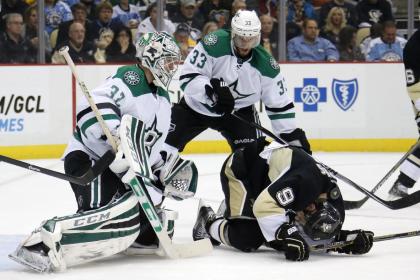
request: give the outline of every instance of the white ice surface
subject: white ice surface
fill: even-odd
[[[68,269],[65,273],[58,273],[42,275],[35,273],[8,259],[7,254],[13,251],[19,242],[46,218],[73,213],[75,209],[75,199],[67,182],[3,163],[0,164],[0,280],[23,279],[79,279],[93,280],[162,279],[166,280],[185,279],[239,279],[243,280],[276,279],[311,279],[347,279],[352,280],[367,279],[371,280],[398,279],[420,279],[420,237],[415,237],[375,243],[373,249],[367,255],[357,256],[330,254],[312,254],[307,262],[295,263],[285,260],[282,254],[266,249],[251,253],[244,253],[225,247],[217,247],[211,255],[188,259],[170,260],[155,256],[131,257],[118,255],[107,259]],[[186,157],[195,160],[200,174],[196,198],[181,202],[166,200],[167,208],[179,210],[179,219],[176,223],[174,240],[181,243],[191,241],[191,231],[195,218],[199,198],[205,198],[215,209],[223,197],[219,180],[219,170],[226,155],[215,154],[211,155],[186,155]],[[357,210],[348,211],[344,228],[349,229],[370,229],[378,235],[416,230],[420,230],[420,205],[396,211],[388,209],[374,201],[369,200],[363,207]],[[315,156],[338,171],[370,190],[403,154],[396,153],[317,153]],[[62,172],[63,166],[59,160],[33,160],[32,163]],[[360,200],[364,196],[351,187],[342,185],[341,189],[346,200]],[[398,172],[377,192],[382,197],[387,199],[386,193]]]

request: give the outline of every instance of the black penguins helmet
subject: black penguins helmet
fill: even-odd
[[[339,212],[332,204],[325,200],[315,202],[316,209],[313,213],[305,213],[305,224],[302,226],[304,231],[313,241],[329,239],[333,237],[338,234],[341,229],[343,221]]]

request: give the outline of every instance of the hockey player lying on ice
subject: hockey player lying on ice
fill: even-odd
[[[251,152],[245,148],[237,150],[226,159],[221,171],[221,181],[225,199],[216,215],[211,207],[200,201],[198,215],[193,231],[194,240],[210,237],[214,246],[224,244],[248,253],[257,250],[262,244],[275,249],[284,252],[286,259],[296,261],[308,260],[310,251],[309,245],[328,244],[335,241],[354,240],[352,244],[334,250],[340,253],[353,254],[365,254],[371,249],[373,240],[373,232],[369,231],[357,230],[350,231],[341,229],[345,216],[343,200],[335,179],[331,176],[308,155],[299,148],[282,146],[278,144],[259,143],[260,154]]]

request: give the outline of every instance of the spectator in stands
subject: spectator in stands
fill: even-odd
[[[136,34],[136,40],[141,37],[144,33],[157,31],[157,25],[158,15],[157,4],[156,2],[154,3],[149,5],[147,9],[145,14],[146,18],[142,20],[138,27]],[[171,35],[175,32],[175,25],[169,20],[164,18],[163,21],[162,31],[164,31]]]
[[[73,22],[78,22],[82,24],[85,28],[85,39],[93,42],[95,35],[92,29],[92,22],[87,18],[88,12],[86,6],[82,3],[75,3],[71,8],[73,19],[69,21],[63,22],[59,25],[56,45],[61,45],[64,41],[68,39],[68,35],[69,27]]]
[[[122,26],[115,34],[114,38],[110,44],[106,49],[106,61],[108,62],[121,63],[136,62],[136,49],[133,43],[133,40],[131,30],[125,26]]]
[[[112,17],[113,13],[113,9],[111,4],[107,1],[102,2],[96,6],[97,18],[99,18],[92,23],[92,31],[95,44],[99,37],[101,29],[105,29],[108,28],[114,31],[114,32],[120,28],[122,24],[118,17],[114,18]]]
[[[193,39],[197,41],[199,37],[200,39],[200,34],[205,22],[204,17],[197,8],[197,4],[195,0],[180,0],[180,4],[179,9],[171,20],[175,23],[187,23],[191,27],[195,29],[191,29],[197,34],[195,34]]]
[[[224,16],[225,20],[225,22],[229,22],[229,18],[230,12],[232,5],[232,1],[224,0],[204,0],[199,7],[199,10],[200,14],[204,16],[204,21],[206,22],[211,20],[215,20],[215,14],[222,15]]]
[[[361,52],[359,47],[356,44],[356,37],[357,29],[354,27],[349,25],[342,28],[339,35],[339,42],[338,46],[339,56],[340,61],[363,61],[365,60],[364,56]]]
[[[258,18],[260,18],[261,26],[261,39],[260,43],[266,51],[270,54],[277,60],[278,60],[278,32],[275,32],[273,26],[274,28],[274,21],[272,17],[268,15],[262,15]]]
[[[38,16],[37,5],[32,5],[27,8],[24,13],[24,27],[23,36],[30,44],[33,51],[37,53],[38,51],[39,40],[38,39]],[[50,61],[51,57],[51,52],[52,50],[48,34],[45,30],[43,39],[45,46],[45,52],[46,62]]]
[[[77,3],[81,2],[79,1],[81,0],[60,0],[67,4],[70,8]]]
[[[314,10],[311,4],[303,0],[291,0],[291,2],[288,7],[288,12],[287,21],[290,22],[294,22],[300,26],[302,26],[304,20],[307,19],[316,19],[316,15]]]
[[[60,23],[74,19],[73,18],[73,17],[69,6],[65,3],[60,0],[45,0],[45,7],[44,11],[45,15],[45,29],[49,35],[52,31],[58,28]]]
[[[343,9],[348,26],[349,25],[356,27],[358,26],[357,14],[356,9],[354,4],[346,1],[344,0],[333,0],[328,2],[321,6],[319,17],[319,26],[321,29],[325,26],[325,21],[328,15],[330,10],[335,7],[339,7],[339,8]]]
[[[29,41],[25,40],[25,38],[21,35],[23,30],[23,18],[21,14],[15,13],[5,14],[5,31],[1,33],[0,40],[0,63],[11,63],[15,64],[20,63],[35,63],[37,58],[37,54],[36,49],[32,48]]]
[[[382,30],[383,29],[382,24],[378,23],[375,24],[374,24],[370,27],[370,31],[369,36],[365,37],[361,42],[359,46],[361,51],[364,56],[365,57],[366,57],[369,50],[370,43],[372,40],[381,36]]]
[[[367,61],[402,61],[403,55],[403,49],[407,41],[404,38],[396,36],[397,30],[395,23],[392,21],[387,21],[383,23],[383,28],[381,37],[372,40],[369,45],[369,49],[366,58]]]
[[[5,29],[5,15],[8,14],[13,13],[17,13],[23,15],[25,11],[28,7],[28,4],[24,2],[26,1],[20,0],[2,0],[0,4],[0,32],[4,31]]]
[[[32,46],[29,40],[26,39],[25,34],[25,30],[24,21],[22,15],[18,13],[10,13],[5,15],[4,14],[5,31],[0,33],[0,62],[11,63],[31,63],[36,62],[36,50]]]
[[[360,0],[356,7],[357,12],[359,21],[360,24],[367,23],[372,25],[376,23],[381,23],[385,21],[394,20],[390,3],[386,0]]]
[[[242,10],[247,10],[247,5],[246,0],[235,0],[231,2],[233,3],[232,4],[230,14],[231,15],[230,18],[231,18],[235,15],[237,11]]]
[[[262,15],[269,15],[274,18],[278,17],[277,16],[277,6],[279,1],[275,0],[260,0],[258,1],[259,7],[259,14]],[[248,6],[250,6],[249,4]]]
[[[195,40],[191,38],[191,29],[189,25],[185,23],[179,23],[174,34],[175,41],[177,42],[181,51],[182,59],[183,61],[187,57],[189,53],[196,45],[197,44]]]
[[[337,61],[339,57],[338,52],[336,48],[329,40],[319,37],[318,36],[318,28],[317,21],[312,19],[306,19],[303,23],[303,34],[290,40],[287,45],[287,54],[288,60],[293,61]]]
[[[302,33],[302,29],[301,25],[298,24],[293,21],[287,21],[286,24],[286,42],[293,38],[301,35]],[[277,29],[276,31],[277,24],[274,24],[274,27],[275,31],[272,31],[278,33]],[[285,17],[288,18],[288,9],[285,10],[286,14]]]
[[[217,10],[212,10],[209,16],[209,20],[212,21],[216,22],[216,23],[218,26],[218,28],[222,28],[226,29],[231,27],[229,25],[230,19],[229,12],[225,10],[215,11]]]
[[[346,20],[344,10],[339,7],[333,7],[329,12],[327,17],[325,26],[323,27],[321,33],[320,31],[320,36],[324,38],[329,40],[331,42],[337,47],[338,46],[339,38],[339,34],[342,29],[346,26]]]
[[[139,12],[140,12],[139,7],[129,3],[129,0],[120,0],[118,4],[113,6],[113,18],[118,17],[123,24],[129,28],[133,29],[137,28],[141,20]]]
[[[230,29],[231,27],[230,25],[232,17],[236,14],[237,11],[242,10],[247,10],[247,1],[245,0],[233,0],[232,3],[230,11],[230,16],[228,21],[226,25],[226,29]]]
[[[201,35],[201,39],[202,38],[208,34],[215,31],[219,29],[217,23],[213,22],[214,21],[210,21],[208,22],[204,25]]]
[[[114,38],[114,33],[111,29],[107,28],[103,29],[101,29],[101,32],[99,38],[96,43],[97,48],[94,54],[95,62],[98,63],[106,63],[107,61],[105,52],[107,47],[108,47]],[[120,26],[123,27],[123,25]]]
[[[96,4],[95,0],[80,0],[80,3],[84,4],[87,10],[87,18],[88,20],[93,22],[93,21],[97,20]]]
[[[58,49],[66,44],[69,48],[69,54],[72,59],[75,63],[85,63],[94,62],[94,45],[90,42],[85,40],[85,28],[81,23],[77,22],[73,22],[69,28],[68,40],[64,42],[62,46],[58,46],[57,50]],[[65,61],[61,54],[58,53],[58,51],[55,51],[52,57],[52,63],[61,64],[65,64]]]

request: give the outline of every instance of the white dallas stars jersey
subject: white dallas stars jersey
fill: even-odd
[[[283,77],[280,73],[279,64],[260,45],[252,50],[252,55],[246,62],[234,55],[230,31],[219,30],[207,35],[188,55],[181,70],[180,80],[181,88],[184,92],[185,101],[191,108],[199,113],[210,116],[220,116],[213,111],[214,104],[205,92],[205,85],[210,83],[210,78],[223,78],[228,85],[235,100],[235,110],[255,104],[261,100],[264,104],[267,114],[271,121],[275,134],[290,132],[296,128],[294,107],[293,103],[287,95],[287,88]]]
[[[149,162],[152,166],[161,158],[160,153],[163,144],[168,132],[170,124],[171,106],[168,93],[163,88],[151,88],[148,84],[144,72],[136,64],[119,68],[114,76],[108,78],[105,83],[91,91],[92,96],[107,125],[115,136],[120,123],[121,117],[126,114],[133,116],[145,123],[147,132],[146,141],[146,148],[149,154]],[[64,156],[75,150],[81,150],[85,152],[95,159],[101,156],[107,151],[111,149],[98,122],[87,101],[86,98],[80,98],[77,108],[77,123],[73,138],[71,139]]]

